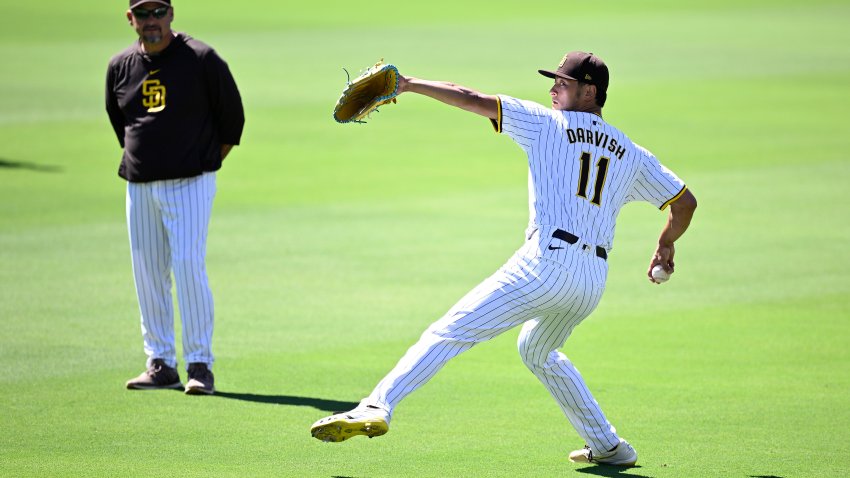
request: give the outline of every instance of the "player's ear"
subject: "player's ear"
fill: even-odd
[[[132,12],[131,10],[127,10],[126,13],[126,17],[130,25],[134,24],[133,23],[132,19],[133,17]]]
[[[596,95],[597,89],[595,85],[588,84],[585,88],[584,93],[585,97],[589,99],[595,99]]]

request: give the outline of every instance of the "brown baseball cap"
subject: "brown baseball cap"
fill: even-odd
[[[600,93],[606,93],[609,81],[609,72],[607,66],[599,57],[587,52],[577,51],[571,51],[564,56],[555,71],[543,70],[538,70],[541,75],[552,78],[558,77],[595,85]]]
[[[132,9],[137,7],[145,3],[158,3],[167,6],[171,6],[171,0],[129,0],[129,8]]]

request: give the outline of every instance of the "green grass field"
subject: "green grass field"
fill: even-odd
[[[216,397],[192,397],[174,392],[129,392],[122,386],[144,366],[124,215],[124,183],[116,174],[121,153],[103,108],[106,61],[134,39],[123,17],[124,2],[48,2],[6,4],[0,41],[0,476],[532,477],[579,476],[668,477],[847,477],[850,454],[850,191],[850,4],[839,1],[596,2],[368,2],[368,8],[337,0],[307,4],[253,0],[175,1],[175,26],[214,46],[229,63],[243,94],[247,118],[243,142],[220,171],[208,249],[208,267],[216,301]],[[617,428],[640,452],[639,467],[626,470],[569,464],[566,453],[583,444],[547,393],[517,357],[516,330],[463,354],[399,406],[388,436],[329,445],[310,438],[309,426],[329,412],[347,408],[369,392],[427,326],[519,248],[527,218],[525,155],[507,138],[495,135],[486,121],[411,94],[382,109],[367,125],[337,125],[330,116],[346,75],[384,58],[409,75],[452,81],[491,93],[504,93],[548,104],[549,81],[535,71],[552,67],[571,49],[593,50],[610,64],[612,79],[605,116],[684,178],[701,202],[691,230],[677,245],[677,274],[665,286],[651,286],[643,274],[666,216],[645,204],[627,206],[621,214],[606,295],[596,313],[578,328],[564,348]]]

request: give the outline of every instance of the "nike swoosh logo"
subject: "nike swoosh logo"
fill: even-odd
[[[564,247],[554,247],[551,245],[549,245],[548,248],[549,250],[553,250],[564,249]]]
[[[149,72],[149,76],[153,75],[159,72],[162,69],[155,69],[157,70],[153,70]]]

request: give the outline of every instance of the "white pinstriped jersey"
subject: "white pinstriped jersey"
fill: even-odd
[[[632,142],[627,136],[595,114],[582,112],[554,110],[533,102],[499,95],[499,116],[494,125],[497,131],[507,134],[527,153],[529,165],[529,207],[530,213],[529,232],[541,226],[553,226],[567,231],[581,238],[582,242],[601,246],[608,250],[612,248],[616,219],[623,204],[633,201],[647,201],[662,209],[679,197],[686,189],[682,180],[660,163],[651,152]]]

